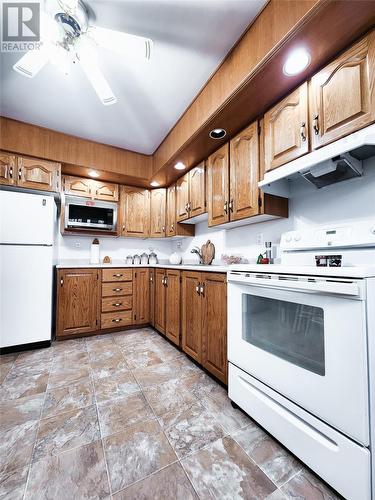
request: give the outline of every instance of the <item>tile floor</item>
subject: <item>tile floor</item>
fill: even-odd
[[[5,355],[0,358],[0,498],[11,500],[107,499],[124,500],[257,499],[279,500],[286,499],[331,500],[339,497],[242,412],[232,408],[225,389],[208,376],[184,355],[151,329],[142,329],[96,337],[58,342],[48,349]]]

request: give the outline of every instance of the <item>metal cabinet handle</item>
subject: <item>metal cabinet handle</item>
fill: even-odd
[[[116,318],[118,319],[112,319],[112,322],[116,322],[117,323],[122,321],[122,319],[120,318]]]
[[[151,284],[153,281],[153,277],[154,276],[150,275],[150,280]]]
[[[166,275],[164,278],[164,286],[167,287],[168,285],[168,279]]]
[[[64,279],[62,277],[60,280],[60,284],[62,287],[64,283]]]
[[[316,136],[317,135],[319,134],[319,124],[318,115],[315,115],[313,121],[313,128]]]
[[[122,231],[125,231],[125,225],[122,226]]]
[[[162,231],[164,234],[166,229],[165,226],[162,226]]]
[[[205,288],[205,286],[203,282],[200,287],[200,295],[204,296]]]
[[[196,291],[198,295],[200,295],[201,285],[201,284],[199,281],[198,284],[196,287]]]
[[[115,303],[113,304],[112,305],[112,306],[117,307],[121,306],[123,304],[121,303]]]
[[[228,214],[228,203],[227,201],[224,203],[224,207],[223,207],[225,214]]]
[[[120,273],[116,273],[118,274],[113,274],[113,277],[121,277],[124,275]]]
[[[171,230],[174,231],[174,225],[172,222],[171,226]]]
[[[18,170],[18,175],[20,181],[22,178],[22,170],[20,166]]]
[[[13,177],[13,167],[11,166],[10,165],[9,172],[10,177]]]
[[[234,202],[234,201],[232,198],[229,203],[229,209],[232,213],[233,212]]]
[[[189,201],[187,205],[187,211],[190,212],[191,210],[191,202]]]
[[[300,129],[300,133],[301,139],[303,142],[306,141],[306,126],[305,122],[302,122],[301,125]]]
[[[122,288],[116,288],[112,290],[115,292],[123,291],[122,290]]]

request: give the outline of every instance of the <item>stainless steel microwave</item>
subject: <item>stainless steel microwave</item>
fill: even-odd
[[[66,230],[77,229],[83,229],[107,232],[115,232],[117,228],[117,215],[118,207],[116,202],[109,202],[74,196],[65,196],[65,203],[64,201],[65,211],[64,226]]]

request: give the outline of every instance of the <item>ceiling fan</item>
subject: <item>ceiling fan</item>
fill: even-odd
[[[153,43],[151,39],[105,28],[90,24],[90,11],[82,0],[47,0],[46,10],[41,13],[41,46],[39,50],[35,49],[28,52],[13,65],[14,70],[25,76],[32,78],[50,61],[60,68],[67,75],[70,62],[79,63],[102,103],[106,105],[114,104],[117,99],[100,69],[97,50],[98,46],[108,49],[122,56],[129,56],[134,57],[138,60],[150,60],[153,47]]]

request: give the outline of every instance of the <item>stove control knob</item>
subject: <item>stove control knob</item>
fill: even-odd
[[[301,239],[301,235],[300,233],[296,233],[294,236],[294,241],[300,241]]]
[[[287,233],[285,237],[285,241],[288,243],[292,241],[292,235],[289,233]]]

